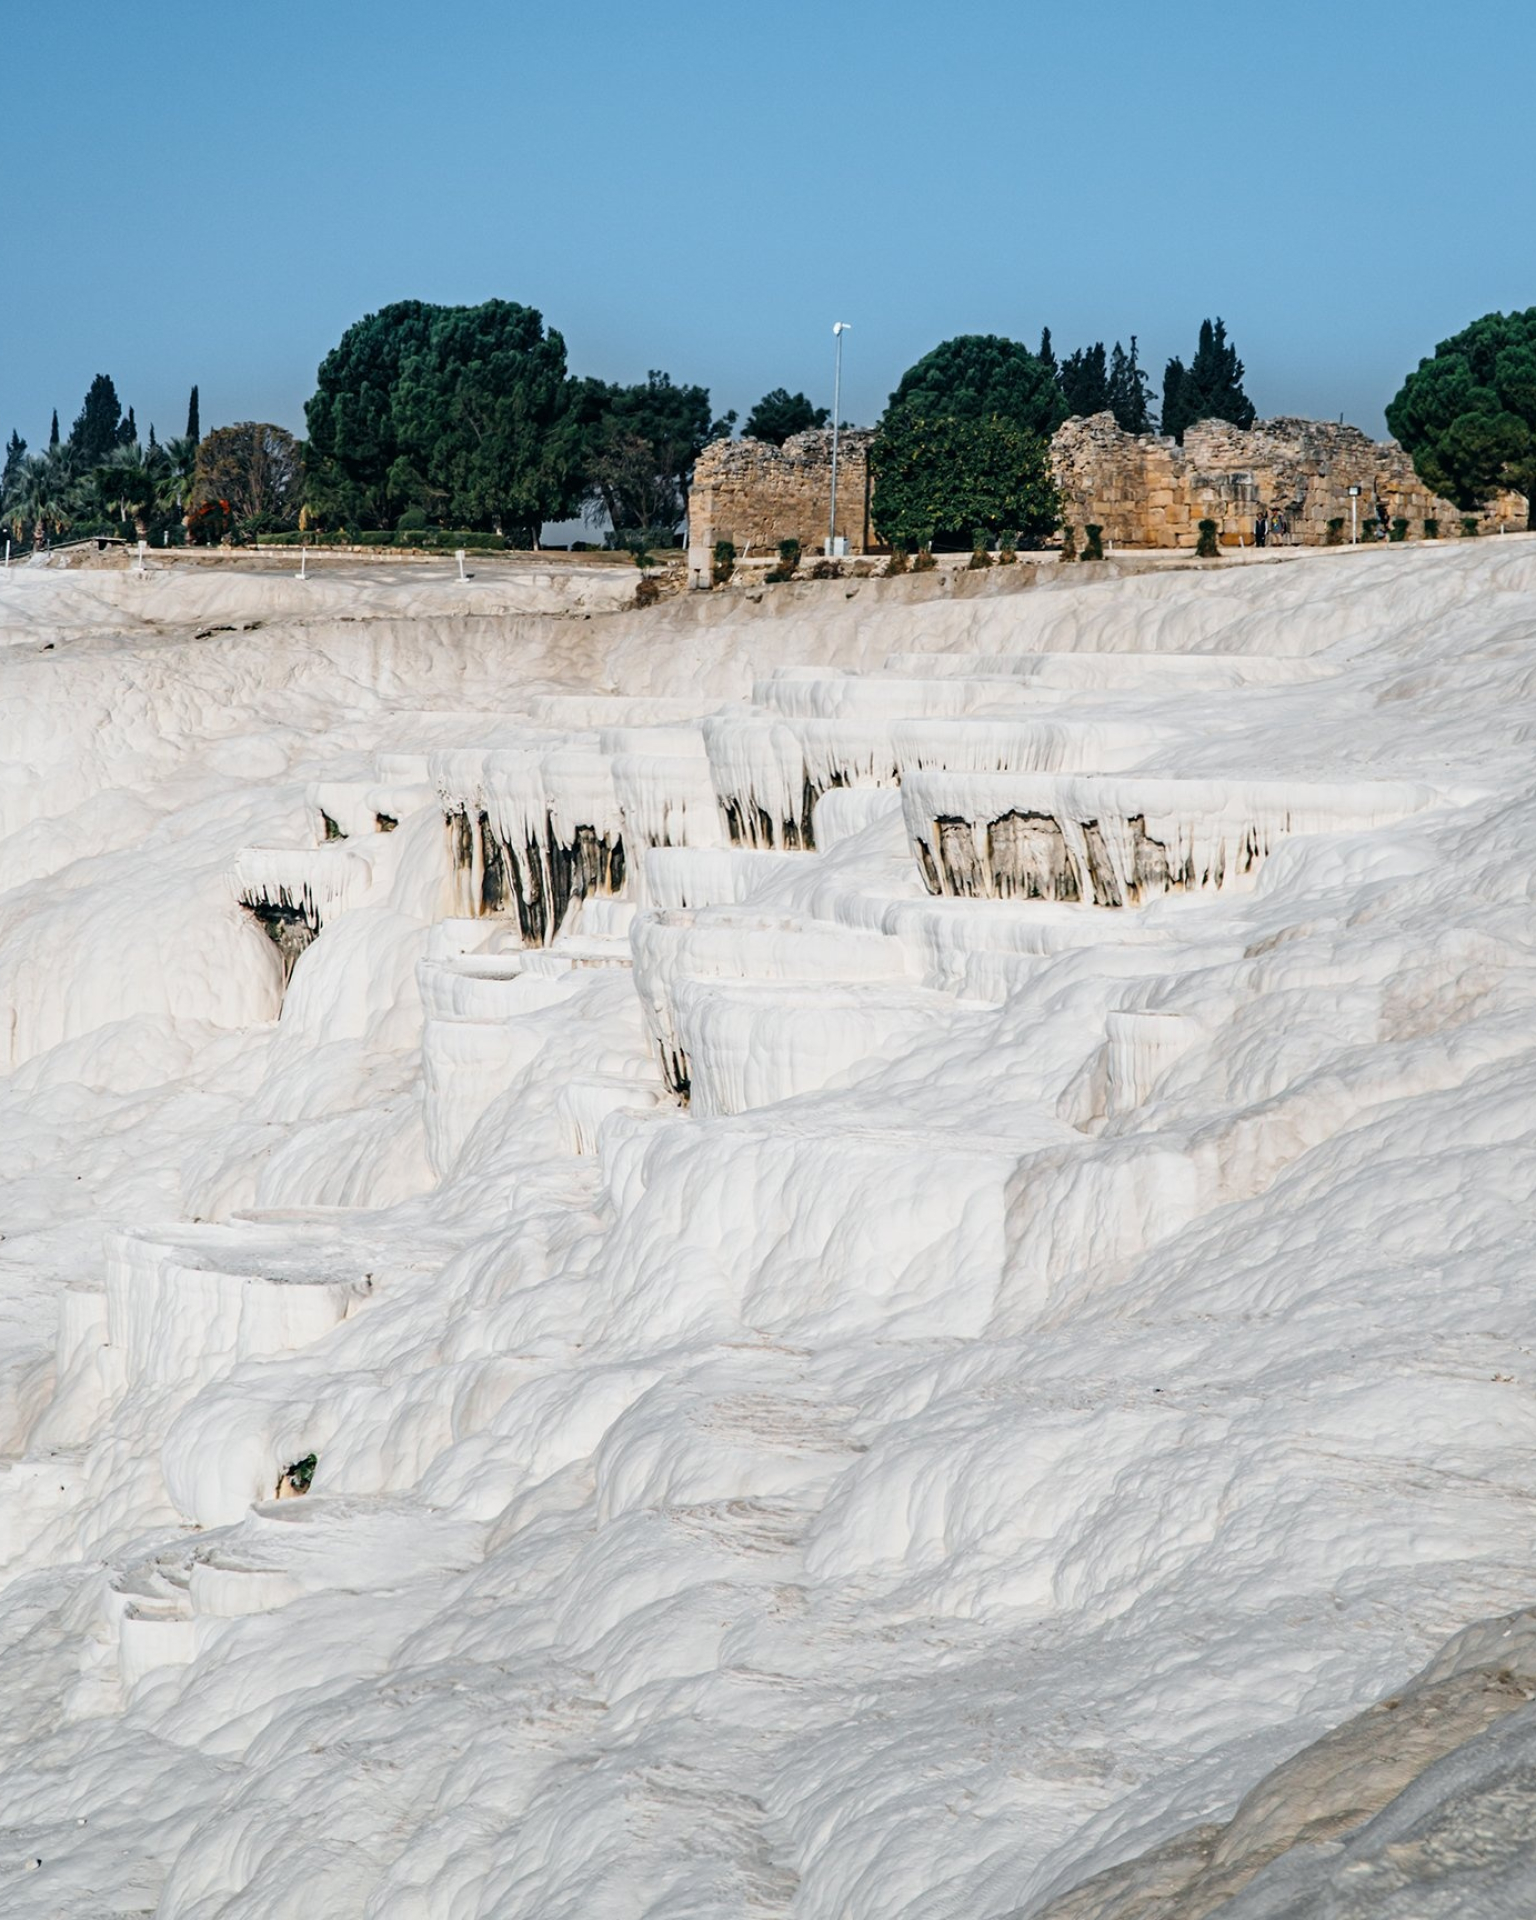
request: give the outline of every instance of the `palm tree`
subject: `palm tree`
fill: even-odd
[[[155,504],[164,511],[175,514],[184,527],[192,502],[198,443],[193,436],[182,436],[166,441],[158,450],[163,457],[156,467],[156,489]]]
[[[57,532],[67,523],[70,512],[71,474],[63,448],[51,448],[25,457],[17,471],[5,504],[6,517],[11,520],[18,541],[23,524],[31,524],[34,551],[44,548],[50,524]]]
[[[148,541],[148,515],[156,501],[157,477],[155,468],[148,462],[137,442],[118,447],[91,476],[105,504],[121,519],[132,519],[138,540]]]

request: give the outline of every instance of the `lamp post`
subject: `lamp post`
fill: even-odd
[[[843,334],[850,329],[850,323],[834,322],[835,357],[833,427],[828,541],[826,551],[829,558],[835,556],[837,551],[836,516],[840,422],[840,383]]]
[[[1351,544],[1358,544],[1358,501],[1362,488],[1357,484],[1348,486],[1348,495],[1350,499],[1351,515]]]

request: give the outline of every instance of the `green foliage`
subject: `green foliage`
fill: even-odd
[[[887,418],[899,410],[921,419],[945,417],[971,421],[1001,420],[1045,440],[1068,415],[1068,408],[1051,366],[1018,342],[994,335],[962,335],[940,344],[906,371],[891,398]]]
[[[186,429],[184,437],[195,445],[201,439],[199,395],[199,387],[194,383],[190,391]]]
[[[1344,520],[1342,516],[1337,516],[1327,520],[1325,544],[1331,546],[1335,546],[1342,543]]]
[[[999,547],[997,563],[1000,567],[1017,564],[1017,532],[1013,530],[1004,530],[999,537]]]
[[[404,450],[394,414],[394,397],[406,360],[430,352],[431,315],[443,311],[416,300],[391,304],[353,324],[319,366],[316,393],[306,405],[311,482],[306,492],[324,517],[341,516],[350,507],[380,522],[410,502],[390,495],[389,475]]]
[[[994,533],[1007,526],[1032,539],[1051,532],[1058,522],[1059,499],[1050,474],[1046,441],[1003,418],[926,417],[910,407],[890,408],[871,447],[870,465],[874,480],[873,518],[883,538],[922,547],[937,539],[970,544],[979,532]]]
[[[573,512],[581,498],[583,438],[566,372],[564,342],[533,309],[494,299],[475,307],[435,306],[416,301],[397,302],[354,324],[320,365],[316,392],[306,407],[310,449],[306,501],[323,521],[362,518],[385,527],[406,507],[419,506],[444,518],[518,533],[532,544],[544,520]]]
[[[1480,507],[1501,487],[1523,492],[1530,503],[1528,525],[1536,530],[1536,306],[1523,311],[1487,314],[1436,347],[1433,357],[1422,360],[1385,411],[1389,429],[1410,454],[1424,484],[1468,510]]]
[[[722,587],[728,584],[734,573],[737,555],[734,543],[726,538],[714,543],[712,563],[712,584],[716,587]]]
[[[1077,552],[1075,530],[1071,525],[1063,525],[1060,546],[1060,557],[1063,562],[1071,562],[1077,559]]]
[[[972,550],[967,570],[980,570],[988,568],[993,564],[990,549],[990,539],[985,531],[979,531],[973,537]]]
[[[642,574],[636,585],[634,604],[637,609],[644,609],[656,605],[661,597],[661,589],[659,581],[650,576]]]
[[[215,499],[225,503],[236,527],[243,533],[281,528],[297,519],[302,483],[302,459],[300,445],[288,431],[271,423],[245,422],[211,431],[197,447],[193,483],[193,498],[202,504]]]
[[[1087,417],[1109,410],[1110,392],[1105,348],[1102,341],[1088,348],[1076,350],[1061,363],[1058,378],[1071,417]]]
[[[82,472],[100,465],[116,448],[125,444],[124,433],[127,422],[123,416],[114,383],[108,375],[98,374],[93,380],[69,435],[68,450],[76,472]]]
[[[897,541],[891,543],[891,552],[885,568],[885,576],[889,577],[906,573],[908,569],[908,554],[904,543]]]
[[[300,1460],[294,1462],[285,1468],[280,1478],[279,1485],[286,1483],[293,1494],[302,1495],[307,1494],[311,1487],[317,1466],[317,1456],[312,1452]]]
[[[133,522],[137,539],[148,539],[148,517],[156,501],[157,477],[155,470],[136,445],[122,445],[113,450],[90,477],[99,501],[119,520]]]
[[[1161,428],[1181,443],[1188,426],[1204,418],[1223,419],[1245,429],[1252,426],[1257,412],[1241,386],[1245,369],[1234,348],[1228,343],[1223,319],[1202,322],[1195,354],[1187,369],[1179,358],[1171,358],[1165,368]]]
[[[799,565],[802,551],[800,543],[796,538],[785,538],[778,543],[779,564],[765,575],[765,580],[770,583],[782,583],[792,579]]]
[[[1199,539],[1196,550],[1198,558],[1215,559],[1220,557],[1217,522],[1206,517],[1198,522]]]
[[[1126,353],[1117,340],[1111,358],[1108,377],[1108,404],[1121,430],[1133,434],[1146,434],[1153,430],[1150,381],[1139,363],[1137,335],[1130,337],[1130,351]]]
[[[937,564],[930,547],[926,545],[921,546],[912,561],[911,571],[915,573],[923,573],[934,570]]]
[[[1440,522],[1438,517],[1425,517],[1424,524],[1424,537],[1428,540],[1437,540],[1440,535]]]
[[[828,426],[830,419],[829,409],[822,407],[815,407],[802,392],[791,394],[781,386],[764,395],[751,410],[742,428],[743,437],[782,446],[788,438],[803,431]]]
[[[572,383],[571,437],[580,475],[579,484],[590,517],[606,517],[617,531],[638,528],[676,529],[684,510],[688,480],[700,450],[712,439],[728,437],[736,415],[713,420],[707,388],[677,385],[666,372],[652,369],[645,382],[625,387],[590,379]]]
[[[1408,536],[1409,522],[1405,516],[1397,516],[1392,519],[1391,525],[1390,540],[1396,543],[1405,542]]]
[[[1463,538],[1473,538],[1478,536],[1480,529],[1478,518],[1471,514],[1460,517],[1460,530]]]
[[[543,521],[573,510],[579,496],[579,441],[573,434],[556,430],[567,424],[568,402],[564,341],[533,309],[494,299],[479,306],[431,309],[424,343],[402,359],[391,397],[391,412],[401,455],[419,486],[447,503],[448,515],[461,522],[528,531],[531,545]],[[390,486],[398,498],[407,474],[391,465]]]
[[[1081,557],[1084,562],[1104,560],[1102,543],[1103,526],[1089,522],[1084,528],[1085,542]]]
[[[420,507],[413,507],[405,510],[396,521],[396,532],[411,532],[425,530],[428,523],[425,511]]]

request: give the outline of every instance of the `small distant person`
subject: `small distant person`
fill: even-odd
[[[1266,544],[1269,525],[1267,515],[1262,510],[1257,517],[1254,526],[1254,539],[1256,548],[1263,548]]]
[[[1379,499],[1375,502],[1375,513],[1378,525],[1377,537],[1384,540],[1388,537],[1389,527],[1389,511],[1385,502]]]

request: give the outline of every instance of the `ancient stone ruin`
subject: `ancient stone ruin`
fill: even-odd
[[[1460,533],[1463,513],[1454,503],[1429,491],[1396,441],[1377,442],[1353,425],[1285,417],[1259,422],[1247,430],[1213,419],[1189,427],[1182,445],[1160,435],[1129,435],[1106,413],[1067,421],[1051,439],[1051,464],[1063,498],[1063,521],[1078,531],[1093,523],[1115,548],[1195,548],[1201,519],[1213,519],[1223,544],[1253,544],[1258,516],[1283,516],[1287,544],[1322,545],[1351,538],[1351,504],[1362,539],[1385,521],[1407,521],[1406,538],[1421,539],[1432,521],[1446,538]],[[782,539],[797,538],[808,555],[821,552],[829,524],[831,431],[813,430],[793,437],[781,448],[751,440],[715,442],[699,456],[689,502],[689,578],[694,586],[708,586],[715,542],[729,539],[741,557],[772,555]],[[837,528],[852,555],[880,548],[872,520],[868,453],[874,434],[860,429],[840,436]],[[1480,533],[1527,526],[1525,497],[1502,492],[1475,516]]]
[[[1213,519],[1224,542],[1252,544],[1257,517],[1283,515],[1291,544],[1328,544],[1330,520],[1339,522],[1338,534],[1350,538],[1352,485],[1361,489],[1352,499],[1362,536],[1382,503],[1388,519],[1406,519],[1410,538],[1423,537],[1425,519],[1436,520],[1447,537],[1460,531],[1461,509],[1428,490],[1396,441],[1375,442],[1355,426],[1287,417],[1258,422],[1248,431],[1215,419],[1190,426],[1181,447],[1170,438],[1124,433],[1109,412],[1065,422],[1051,441],[1052,465],[1063,499],[1063,522],[1078,528],[1097,523],[1115,546],[1194,548],[1200,519]],[[1495,497],[1478,517],[1481,532],[1526,526],[1525,498],[1507,493]]]
[[[689,497],[689,577],[694,585],[708,585],[714,545],[728,539],[742,556],[773,555],[782,539],[797,539],[807,555],[822,552],[829,530],[832,430],[811,429],[789,438],[782,447],[751,439],[718,441],[705,448],[698,458]],[[869,447],[875,435],[869,430],[846,430],[839,435],[837,529],[851,555],[867,551],[874,542],[870,519]]]

